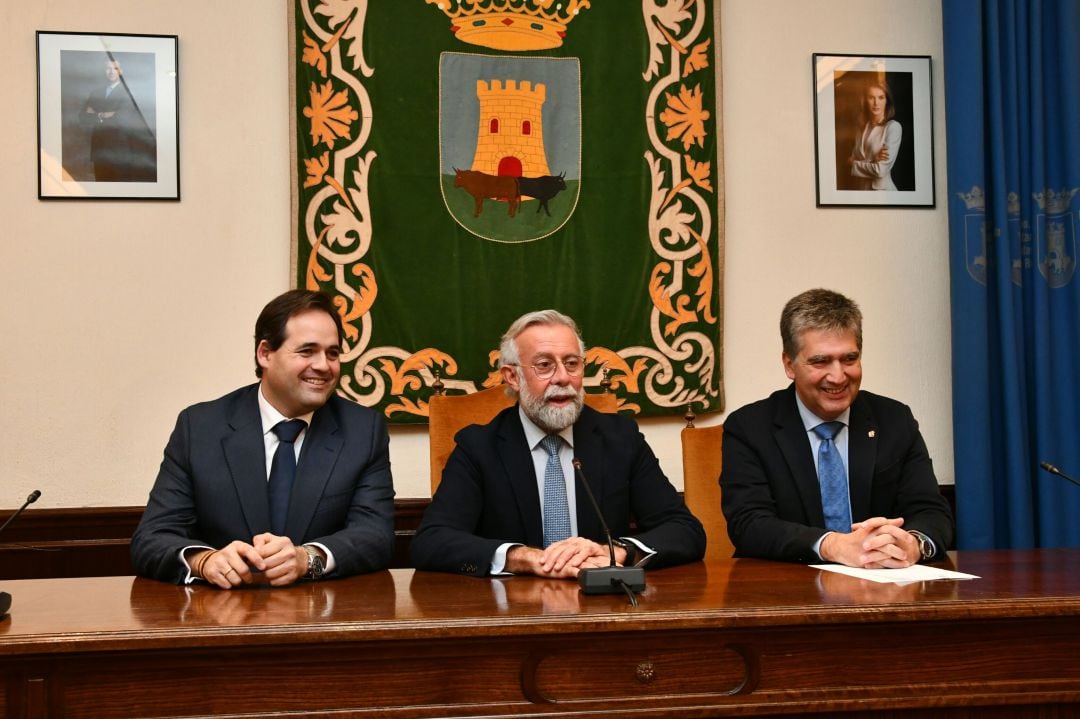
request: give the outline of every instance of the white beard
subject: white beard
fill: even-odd
[[[548,385],[542,398],[532,393],[524,381],[520,381],[518,394],[520,403],[527,417],[542,430],[550,434],[555,434],[573,425],[580,416],[584,400],[584,391],[575,392],[570,386]],[[548,405],[546,399],[573,397],[573,403],[562,407]]]

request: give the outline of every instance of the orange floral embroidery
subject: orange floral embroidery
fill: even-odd
[[[714,285],[712,259],[706,240],[696,231],[689,229],[699,247],[701,252],[699,261],[687,268],[688,274],[699,279],[698,287],[694,294],[698,297],[696,308],[701,314],[705,323],[716,324],[717,319],[711,310],[712,292]]]
[[[678,97],[664,93],[669,107],[660,114],[660,118],[668,127],[667,140],[681,138],[685,151],[694,143],[702,147],[705,133],[704,123],[712,116],[709,111],[702,109],[703,97],[699,84],[692,91],[681,85]]]
[[[390,417],[395,413],[398,412],[420,416],[428,416],[429,412],[428,403],[421,400],[416,403],[407,397],[397,396],[400,402],[389,404],[384,411],[385,416]]]
[[[305,275],[306,279],[306,286],[308,290],[317,291],[320,289],[320,282],[327,282],[332,280],[332,276],[322,267],[318,260],[320,248],[329,228],[325,227],[320,232],[312,249],[308,258],[308,262]]]
[[[379,360],[383,370],[391,379],[391,394],[398,396],[404,393],[406,389],[418,390],[424,385],[418,373],[422,368],[439,364],[444,365],[449,363],[456,364],[450,356],[440,350],[433,348],[426,348],[411,355],[395,367],[391,360]]]
[[[711,41],[712,40],[706,40],[693,48],[688,54],[683,66],[683,78],[695,71],[708,67],[708,60],[706,55],[706,51]]]
[[[673,336],[682,325],[697,320],[696,314],[687,307],[691,301],[687,295],[681,294],[672,297],[667,286],[663,282],[663,276],[670,273],[672,268],[668,262],[660,262],[654,267],[649,285],[649,292],[655,307],[663,314],[673,320],[664,325],[664,336]]]
[[[323,78],[327,78],[327,60],[318,43],[305,32],[303,34],[304,48],[302,54],[302,61],[316,68],[319,71]]]
[[[342,185],[332,176],[325,175],[329,168],[329,151],[325,151],[319,158],[304,159],[305,168],[308,175],[303,185],[304,188],[314,187],[324,181],[333,188],[346,204],[351,212],[355,210],[352,201]]]
[[[329,152],[327,151],[317,158],[304,159],[305,168],[307,175],[303,187],[308,188],[316,186],[322,182],[325,174],[329,167]]]
[[[320,88],[313,83],[310,90],[311,104],[303,109],[303,115],[311,120],[311,134],[313,143],[317,145],[322,142],[332,149],[337,138],[350,139],[351,123],[359,118],[357,111],[352,109],[348,102],[348,97],[345,91],[334,93],[331,81],[329,81]]]
[[[712,188],[709,175],[710,175],[711,163],[707,162],[696,163],[689,155],[684,155],[684,161],[687,174],[691,177],[696,185],[706,191],[712,192]]]
[[[586,351],[586,363],[591,364],[597,364],[604,365],[608,370],[612,388],[625,387],[628,393],[635,394],[640,391],[641,374],[647,369],[647,362],[645,358],[637,358],[632,368],[625,359],[611,349],[603,347],[592,347]],[[623,403],[621,399],[618,406],[623,409]]]

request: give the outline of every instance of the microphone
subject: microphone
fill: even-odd
[[[1059,468],[1045,461],[1040,461],[1039,466],[1048,473],[1060,476],[1074,484],[1080,485],[1080,482],[1061,471]]]
[[[37,501],[41,494],[41,490],[34,490],[27,498],[20,508],[13,513],[4,523],[0,528],[0,533],[31,504]],[[6,616],[11,604],[11,596],[6,592],[0,592],[0,618]]]
[[[616,562],[612,535],[582,469],[582,462],[575,457],[572,462],[577,477],[584,487],[601,525],[607,541],[610,557],[610,567],[585,568],[578,573],[580,589],[586,594],[606,594],[626,592],[630,598],[632,605],[636,606],[637,602],[633,592],[642,592],[646,587],[644,571],[641,567],[619,567]]]
[[[34,490],[27,498],[21,507],[13,514],[8,518],[0,528],[0,533],[19,516],[26,509],[28,505],[34,503],[41,497],[41,490]]]

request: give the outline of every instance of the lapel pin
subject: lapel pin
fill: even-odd
[[[868,433],[868,437],[873,439],[876,435],[876,431],[874,430],[869,430]]]

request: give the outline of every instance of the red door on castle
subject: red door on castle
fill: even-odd
[[[499,176],[522,177],[522,164],[518,158],[512,156],[502,157],[499,163],[497,172]]]

